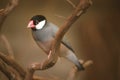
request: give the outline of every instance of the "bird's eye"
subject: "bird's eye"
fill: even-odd
[[[39,22],[37,19],[35,23],[37,25]]]
[[[46,20],[44,20],[40,22],[36,25],[36,29],[42,29],[44,26],[46,22]]]

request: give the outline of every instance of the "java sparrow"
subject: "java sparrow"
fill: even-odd
[[[29,22],[27,27],[30,28],[31,28],[33,37],[35,41],[38,45],[40,48],[41,48],[48,54],[51,47],[52,40],[54,40],[56,32],[57,32],[59,28],[54,24],[48,21],[47,20],[45,16],[41,15],[36,15],[32,17]],[[75,64],[79,71],[80,70],[84,70],[84,68],[81,63],[80,63],[78,59],[74,53],[75,53],[71,46],[69,45],[65,38],[63,38],[60,45],[60,50],[59,57],[63,57],[67,59],[73,63]]]

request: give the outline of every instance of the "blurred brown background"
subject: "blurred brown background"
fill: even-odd
[[[75,50],[76,51],[76,55],[81,59],[85,60],[89,60],[90,59],[94,61],[94,64],[87,68],[86,71],[82,72],[80,75],[81,80],[120,80],[120,28],[120,0],[91,0],[93,1],[93,5],[88,9],[87,13],[83,15],[78,19],[67,33],[66,35],[69,40],[69,41]],[[25,68],[29,65],[34,62],[41,62],[47,57],[41,49],[37,46],[32,37],[31,32],[30,30],[26,28],[29,20],[32,16],[37,14],[41,14],[46,16],[48,20],[59,26],[63,25],[64,19],[62,18],[56,17],[56,15],[60,15],[65,17],[69,16],[69,15],[73,10],[72,6],[65,1],[67,0],[19,0],[19,4],[15,10],[11,13],[10,13],[5,22],[3,26],[2,32],[6,35],[11,44],[14,51],[16,60],[19,64]],[[73,64],[62,58],[61,58],[54,67],[44,71],[39,71],[35,72],[41,76],[45,77],[56,76],[60,78],[65,79],[73,65]],[[8,0],[0,0],[0,9],[5,7],[6,4]],[[4,52],[6,52],[6,50],[3,45],[1,41],[0,44],[0,50]],[[77,4],[79,0],[70,0],[74,2],[73,3]],[[0,78],[1,80],[4,75],[0,74]]]

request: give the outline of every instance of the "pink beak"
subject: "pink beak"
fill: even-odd
[[[31,20],[28,24],[27,28],[34,28],[35,26],[33,22],[33,20]]]

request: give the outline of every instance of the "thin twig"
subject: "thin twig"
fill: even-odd
[[[5,10],[4,9],[0,9],[0,14],[3,14],[1,13]]]
[[[40,76],[33,76],[33,80],[52,80],[52,79],[49,79],[44,77],[40,77]],[[53,80],[55,80],[53,79]]]
[[[92,63],[93,65],[93,61],[91,60],[87,60],[87,61],[83,63],[83,66],[86,68],[90,66]]]
[[[8,40],[5,35],[3,35],[2,33],[1,38],[3,41],[8,52],[8,54],[7,55],[13,59],[14,59],[14,54],[11,46]]]
[[[72,5],[73,8],[76,8],[76,6],[72,1],[68,0],[65,0],[71,5]]]
[[[66,18],[66,17],[56,14],[54,15],[57,17],[65,20]]]

